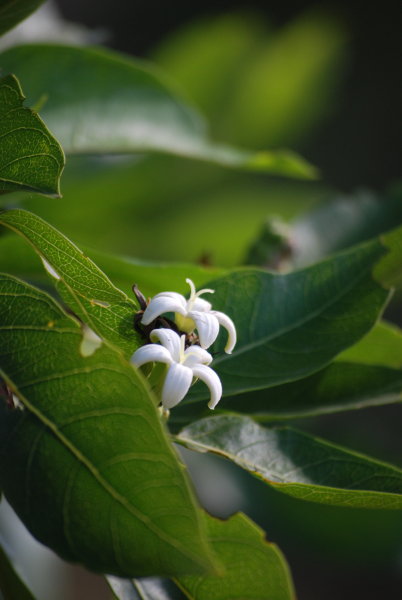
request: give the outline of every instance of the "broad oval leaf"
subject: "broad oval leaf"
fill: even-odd
[[[60,196],[59,180],[64,166],[64,157],[62,149],[39,116],[31,109],[23,106],[24,96],[17,78],[13,75],[9,75],[0,79],[0,193],[22,190],[32,191],[56,197]]]
[[[20,22],[22,21],[38,8],[45,0],[0,0],[0,35],[11,29]]]
[[[174,578],[190,600],[226,600],[233,598],[252,600],[260,600],[264,598],[279,600],[295,600],[292,581],[288,567],[282,554],[275,544],[269,543],[264,538],[265,534],[259,527],[243,514],[239,513],[224,522],[206,515],[206,523],[210,541],[225,570],[222,575],[204,576],[195,577],[189,576]]]
[[[259,527],[243,514],[239,513],[224,522],[205,514],[205,519],[209,534],[209,539],[224,568],[223,572],[212,576],[187,576],[174,579],[185,595],[173,588],[169,581],[158,578],[130,581],[107,578],[117,600],[180,600],[185,597],[191,600],[226,600],[234,598],[252,600],[270,599],[275,600],[294,600],[294,590],[288,567],[282,554],[276,546],[264,539],[264,533]]]
[[[61,296],[71,310],[100,336],[125,352],[129,357],[140,344],[139,335],[135,333],[133,325],[134,314],[138,309],[137,304],[112,284],[108,278],[80,249],[61,233],[37,216],[24,210],[17,209],[0,213],[0,224],[10,228],[27,240],[36,252],[45,262],[46,269]]]
[[[182,464],[167,439],[156,410],[153,399],[147,391],[142,378],[120,354],[104,343],[89,356],[82,352],[83,335],[79,324],[64,313],[48,295],[4,274],[0,279],[0,316],[2,347],[1,376],[23,405],[23,410],[7,408],[5,401],[0,404],[0,482],[6,497],[34,536],[68,560],[79,561],[94,570],[125,576],[203,572],[212,566],[205,534]]]
[[[372,269],[384,252],[380,243],[376,241],[358,247],[303,270],[284,275],[273,274],[258,270],[242,270],[233,272],[209,284],[215,291],[213,298],[213,307],[229,315],[235,323],[238,334],[238,342],[232,354],[227,356],[223,351],[225,341],[223,333],[218,343],[213,346],[214,367],[221,378],[225,396],[237,394],[247,391],[266,388],[300,379],[324,367],[340,352],[353,344],[372,328],[377,320],[390,294],[372,278]],[[201,385],[196,384],[191,397],[196,400],[206,397]]]
[[[218,144],[214,144],[208,139],[204,121],[196,111],[185,103],[157,70],[145,63],[106,50],[52,45],[28,45],[11,48],[0,55],[0,63],[5,71],[16,73],[23,81],[29,96],[34,103],[46,96],[42,112],[46,121],[60,140],[66,153],[80,153],[101,154],[143,152],[160,152],[208,161],[230,167],[242,168],[304,178],[314,178],[317,172],[305,161],[288,150],[253,153]]]
[[[202,452],[208,451],[224,456],[280,491],[298,498],[319,503],[350,507],[385,509],[402,509],[402,470],[392,466],[290,428],[266,429],[247,417],[233,416],[218,416],[197,421],[181,431],[177,439],[187,447]]]

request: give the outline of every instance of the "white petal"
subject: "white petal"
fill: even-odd
[[[228,339],[225,348],[225,353],[231,354],[237,340],[237,335],[235,326],[232,320],[225,314],[221,312],[217,311],[211,311],[216,317],[220,325],[221,325],[227,330],[228,334]]]
[[[171,329],[163,328],[151,330],[150,339],[154,342],[160,342],[168,351],[175,362],[180,362],[180,336],[176,332]]]
[[[212,313],[192,311],[188,313],[188,316],[192,318],[196,324],[197,329],[201,347],[205,349],[212,345],[218,335],[219,331],[219,323],[217,318]]]
[[[220,399],[222,395],[222,385],[220,380],[217,374],[211,368],[204,365],[200,365],[193,367],[193,374],[206,384],[210,390],[211,396],[208,406],[210,409],[214,409]]]
[[[211,363],[213,359],[210,353],[209,353],[204,349],[197,345],[193,345],[186,349],[184,353],[184,359],[183,364],[192,368],[194,366],[201,364],[207,365]]]
[[[184,297],[179,296],[181,294],[176,294],[172,298],[173,292],[171,293],[161,294],[154,297],[150,302],[145,310],[141,321],[144,325],[148,325],[157,317],[167,312],[177,312],[181,314],[186,314],[185,302]],[[183,300],[184,302],[184,307],[183,307]]]
[[[175,406],[182,400],[189,390],[193,377],[192,369],[183,365],[174,362],[169,368],[163,385],[161,401],[164,408],[169,409]]]
[[[191,310],[193,310],[201,312],[207,312],[211,310],[212,306],[212,304],[202,298],[197,297],[193,302],[192,305]]]
[[[160,362],[170,364],[172,363],[172,358],[168,350],[162,346],[155,344],[148,344],[143,346],[136,350],[130,360],[131,363],[137,366],[140,366],[146,363],[151,362]]]

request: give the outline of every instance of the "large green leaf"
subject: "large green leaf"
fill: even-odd
[[[45,0],[0,0],[0,35],[12,28],[36,10]]]
[[[35,600],[34,597],[16,572],[12,563],[4,548],[0,546],[0,596],[6,600]]]
[[[77,315],[99,335],[121,349],[129,356],[141,343],[133,327],[134,314],[138,309],[137,304],[113,285],[104,273],[67,238],[40,218],[24,210],[17,209],[0,213],[0,224],[7,226],[25,238],[50,267],[48,271],[56,285],[57,290],[70,309]]]
[[[278,490],[298,498],[320,503],[351,507],[390,509],[402,509],[402,471],[397,468],[292,429],[288,428],[265,429],[248,417],[230,416],[219,416],[195,422],[182,431],[176,439],[188,447],[201,452],[209,451],[226,457],[259,478],[273,486]]]
[[[250,415],[259,420],[293,419],[332,413],[400,402],[402,398],[402,334],[398,327],[385,322],[378,322],[368,334],[353,346],[348,348],[335,358],[335,361],[315,374],[297,381],[271,388],[223,398],[220,402],[217,410],[236,412]],[[176,426],[204,416],[208,413],[204,401],[196,404],[190,403],[179,405],[170,418]]]
[[[354,345],[344,351],[338,356],[336,360],[362,364],[391,367],[395,369],[402,369],[402,330],[394,324],[389,323],[385,321],[381,321],[376,324],[371,331]]]
[[[223,566],[223,573],[210,576],[187,576],[174,579],[189,600],[222,600],[235,599],[260,600],[264,599],[275,600],[291,600],[295,598],[290,574],[285,560],[279,549],[273,544],[264,539],[264,532],[243,514],[239,513],[225,522],[205,515],[210,541]],[[112,578],[108,579],[117,600],[180,600],[185,597],[167,581],[157,578],[129,582]]]
[[[159,72],[145,63],[106,50],[52,45],[28,45],[13,48],[0,54],[0,64],[5,71],[14,73],[22,80],[32,102],[36,103],[45,97],[42,114],[61,142],[66,153],[82,153],[99,154],[145,152],[161,152],[213,162],[230,167],[237,167],[304,178],[315,177],[315,170],[305,161],[289,151],[278,151],[254,153],[212,143],[207,137],[204,121],[192,108],[185,104]]]
[[[82,247],[84,254],[96,263],[118,288],[127,294],[133,296],[132,287],[135,282],[146,296],[152,296],[157,293],[171,289],[184,294],[188,292],[188,284],[184,281],[187,277],[191,278],[197,287],[201,287],[213,277],[222,276],[226,270],[216,267],[205,267],[194,264],[158,262],[148,261],[108,254],[84,247]],[[49,281],[40,260],[22,238],[11,235],[0,236],[0,271],[7,272],[35,283],[43,284]]]
[[[202,572],[211,566],[204,531],[182,466],[167,439],[154,405],[155,399],[149,395],[141,377],[122,357],[105,343],[90,352],[84,351],[82,331],[78,323],[64,313],[48,295],[6,275],[0,277],[1,376],[23,405],[23,410],[9,408],[2,401],[0,425],[0,483],[6,497],[32,533],[66,559],[80,562],[97,571],[129,576]]]
[[[231,356],[223,353],[224,339],[223,333],[218,343],[213,346],[214,366],[222,380],[225,395],[237,394],[246,391],[266,388],[300,379],[324,367],[340,352],[353,344],[371,329],[378,318],[388,297],[388,292],[372,279],[372,268],[385,251],[379,242],[373,242],[355,248],[306,269],[285,275],[277,275],[257,270],[242,270],[233,272],[212,282],[210,286],[217,291],[213,297],[214,308],[222,311],[232,317],[238,332],[238,342]],[[193,399],[206,398],[206,391],[197,383],[192,394]]]
[[[19,83],[15,76],[9,75],[0,79],[0,193],[21,190],[28,190],[54,196],[60,196],[59,181],[64,165],[64,158],[63,151],[42,120],[34,111],[23,106],[24,97]]]
[[[226,600],[233,598],[252,600],[260,600],[264,598],[275,600],[295,600],[293,587],[287,564],[281,552],[274,544],[267,542],[264,538],[265,533],[244,515],[240,513],[232,517],[227,521],[220,521],[206,515],[206,522],[211,543],[213,548],[225,568],[223,575],[193,577],[187,576],[175,579],[190,600]]]
[[[336,361],[317,373],[294,382],[281,385],[271,388],[223,398],[220,402],[216,410],[251,415],[259,421],[266,421],[302,418],[397,403],[402,401],[402,371],[386,367]],[[178,424],[184,424],[207,415],[209,411],[204,400],[196,403],[183,403],[172,413],[171,420],[176,428]]]

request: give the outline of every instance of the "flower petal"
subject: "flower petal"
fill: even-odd
[[[202,298],[197,297],[192,303],[191,310],[193,310],[201,312],[206,312],[210,311],[212,307],[211,303]]]
[[[232,320],[225,314],[221,312],[217,311],[212,311],[212,313],[217,319],[220,325],[221,325],[227,330],[228,334],[228,339],[225,348],[225,353],[231,354],[237,340],[237,335],[235,326]]]
[[[222,395],[222,385],[220,380],[217,374],[210,367],[203,365],[198,365],[192,368],[193,374],[206,384],[210,390],[211,396],[208,406],[210,409],[214,409],[220,399]]]
[[[175,362],[180,362],[180,336],[176,332],[171,329],[163,328],[151,330],[150,338],[152,342],[160,342],[164,348],[166,348]]]
[[[151,362],[160,362],[170,364],[172,363],[172,358],[169,351],[165,348],[157,344],[148,344],[143,346],[136,350],[136,351],[131,358],[130,362],[138,367],[146,363]]]
[[[217,318],[213,313],[205,312],[192,311],[188,313],[188,316],[192,318],[196,324],[197,329],[201,347],[205,349],[209,347],[214,342],[218,335],[219,331],[219,323]]]
[[[161,398],[162,404],[165,409],[170,409],[179,403],[187,393],[192,382],[193,376],[192,369],[181,364],[173,363],[169,368],[163,385]]]
[[[186,349],[184,353],[184,359],[183,364],[191,368],[194,366],[201,364],[207,365],[212,362],[213,358],[206,350],[197,345],[193,345]]]
[[[155,296],[150,302],[144,312],[141,321],[144,325],[148,325],[157,317],[167,312],[176,312],[186,315],[186,303],[184,298],[179,294],[175,294],[173,291]]]

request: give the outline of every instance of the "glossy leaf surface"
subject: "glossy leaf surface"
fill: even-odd
[[[0,79],[0,193],[22,190],[32,191],[53,196],[60,196],[59,181],[64,165],[64,157],[62,149],[39,116],[32,110],[23,106],[24,98],[20,85],[15,76],[9,75]]]
[[[220,416],[195,422],[180,432],[178,439],[188,447],[201,452],[209,451],[224,456],[280,491],[298,498],[320,503],[351,507],[387,509],[402,509],[402,470],[295,430],[288,428],[266,429],[247,417],[231,416]]]
[[[166,437],[154,404],[156,400],[149,394],[140,375],[115,351],[105,344],[90,353],[83,352],[81,327],[47,295],[13,278],[3,275],[0,280],[0,314],[2,349],[1,376],[25,408],[11,410],[1,402],[0,437],[0,482],[5,495],[32,534],[68,560],[81,562],[91,569],[126,576],[202,572],[211,566],[205,535],[184,470]]]
[[[66,153],[119,154],[138,152],[162,152],[216,163],[229,167],[243,168],[304,178],[315,177],[316,172],[308,163],[290,151],[266,152],[253,153],[211,143],[207,136],[204,122],[197,112],[184,103],[172,87],[157,70],[145,63],[106,50],[52,45],[28,45],[10,49],[0,54],[0,62],[5,72],[15,73],[23,82],[31,101],[35,103],[45,96],[46,100],[42,112],[44,117],[59,139]]]
[[[39,7],[45,0],[0,0],[0,35],[11,29],[20,22],[22,21]]]
[[[0,213],[0,224],[7,226],[27,240],[36,252],[52,269],[47,269],[61,296],[71,310],[100,336],[120,348],[129,355],[140,345],[139,336],[135,332],[133,326],[134,315],[138,308],[136,303],[114,286],[103,272],[76,246],[62,234],[37,216],[24,210],[17,209]]]
[[[255,389],[262,389],[303,378],[325,366],[339,353],[367,333],[377,320],[388,297],[388,292],[373,280],[371,270],[385,251],[378,242],[372,242],[303,270],[285,275],[276,275],[257,270],[241,270],[214,281],[208,286],[216,290],[212,300],[213,308],[228,314],[235,323],[238,334],[238,342],[232,354],[228,355],[223,352],[225,333],[220,335],[219,343],[213,346],[214,368],[222,379],[224,395],[231,395]],[[207,397],[198,383],[192,394],[193,400]]]

